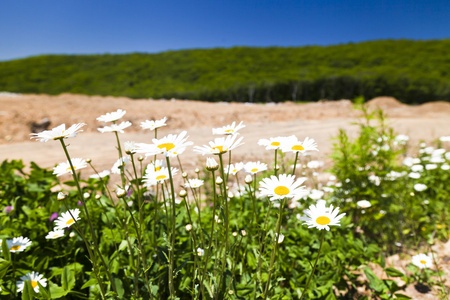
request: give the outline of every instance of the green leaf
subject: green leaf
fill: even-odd
[[[5,260],[10,261],[11,261],[11,256],[10,251],[6,242],[6,239],[2,239],[2,253]]]
[[[8,270],[11,264],[11,262],[6,260],[2,258],[0,258],[0,279],[4,277]]]
[[[71,291],[75,285],[75,278],[74,273],[69,267],[65,266],[62,273],[61,278],[61,282],[62,286],[65,291]]]
[[[51,295],[52,299],[57,299],[67,295],[69,292],[64,290],[62,287],[58,286],[55,284],[51,282],[49,284],[49,288]]]
[[[39,287],[39,294],[43,297],[45,298],[43,299],[51,299],[50,293],[41,285],[39,281],[36,281]]]
[[[374,289],[377,292],[383,292],[383,291],[385,288],[385,286],[382,280],[379,279],[369,267],[364,268],[364,272],[368,278],[370,287]]]
[[[125,292],[125,290],[124,290],[122,281],[118,278],[115,278],[113,279],[116,287],[117,293],[117,294],[119,297],[119,299],[122,299]]]
[[[386,272],[388,276],[395,277],[401,277],[406,276],[402,272],[394,268],[390,267],[391,268],[386,268],[385,271]]]
[[[85,289],[86,288],[94,285],[98,283],[98,281],[94,278],[92,278],[89,280],[84,284],[83,285],[81,288],[81,289]]]
[[[412,298],[406,295],[397,293],[398,294],[394,294],[395,297],[396,295],[396,299],[412,299]]]
[[[26,280],[24,283],[24,287],[22,293],[22,300],[33,300],[34,298],[34,290],[32,286],[30,280]]]

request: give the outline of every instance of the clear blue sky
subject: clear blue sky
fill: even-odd
[[[110,0],[0,0],[0,61],[42,54],[86,54],[101,53],[158,52],[177,49],[245,46],[285,46],[326,45],[380,39],[435,39],[450,38],[450,0],[338,0],[332,1],[304,0]]]

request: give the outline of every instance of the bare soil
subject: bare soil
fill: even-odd
[[[169,133],[178,133],[184,130],[188,131],[189,139],[197,145],[202,145],[213,139],[211,128],[219,127],[236,122],[244,121],[246,127],[241,130],[245,145],[237,149],[233,154],[236,160],[252,161],[268,159],[269,153],[256,143],[261,138],[280,136],[296,135],[300,138],[311,137],[317,141],[320,151],[314,157],[328,162],[333,143],[331,138],[336,136],[340,128],[344,129],[352,136],[357,135],[358,127],[353,124],[358,121],[362,112],[355,110],[351,100],[321,101],[315,103],[299,104],[288,102],[278,104],[210,103],[200,101],[132,99],[121,97],[110,97],[63,94],[57,96],[41,95],[13,95],[0,93],[0,160],[22,159],[27,166],[32,160],[42,167],[52,167],[66,159],[59,144],[55,142],[40,143],[29,139],[33,126],[47,118],[50,123],[48,130],[65,122],[67,126],[82,122],[87,124],[77,138],[67,140],[72,157],[91,158],[98,170],[110,169],[117,158],[117,152],[114,146],[115,140],[113,135],[98,133],[97,128],[105,125],[95,120],[98,116],[121,108],[128,112],[123,119],[134,123],[121,137],[122,142],[129,140],[150,143],[155,132],[145,131],[139,126],[140,122],[168,117],[167,126],[159,129],[157,136],[161,137]],[[444,135],[450,135],[450,102],[434,102],[416,106],[408,106],[390,97],[379,97],[369,101],[365,106],[370,110],[380,108],[389,116],[388,123],[396,133],[410,135],[412,145],[417,145],[419,141],[431,142]],[[183,165],[188,171],[203,165],[205,158],[188,150],[182,155]],[[443,267],[450,273],[450,244],[436,246]],[[419,294],[413,287],[408,287],[407,294],[416,299],[435,299],[436,293]],[[406,263],[406,261],[395,259],[392,265]]]

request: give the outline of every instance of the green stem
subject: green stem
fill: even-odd
[[[173,276],[174,260],[175,242],[176,220],[176,208],[175,197],[174,186],[169,157],[166,157],[167,167],[168,168],[170,184],[172,196],[172,228],[171,245],[171,249],[169,255],[169,287],[171,298],[173,300],[175,296],[174,280]]]
[[[316,268],[318,260],[320,256],[321,250],[322,248],[325,231],[323,229],[322,232],[320,241],[320,245],[316,259],[311,273],[308,279],[304,290],[300,298],[300,300],[303,298],[307,291],[311,280]]]
[[[298,159],[299,153],[297,150],[294,162],[292,175],[295,175],[297,161]]]
[[[274,175],[277,176],[277,170],[278,172],[277,165],[277,150],[279,149],[275,149],[275,157],[274,162],[275,160],[274,171]]]

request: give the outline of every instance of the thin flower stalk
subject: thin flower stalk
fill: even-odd
[[[170,184],[172,200],[172,229],[171,244],[171,248],[169,254],[169,285],[170,295],[172,300],[175,298],[174,277],[173,278],[174,262],[175,241],[176,221],[176,209],[175,196],[173,179],[171,169],[169,157],[166,157],[166,159],[169,175]]]
[[[239,253],[241,247],[243,236],[240,236],[240,238],[236,252],[236,257],[233,261],[232,271],[232,275],[230,281],[226,290],[229,291],[230,289],[234,278],[236,265],[237,265],[237,257]],[[229,294],[227,292],[226,296],[227,294],[226,298],[228,298]]]
[[[265,220],[263,229],[261,232],[259,242],[259,248],[258,267],[259,280],[262,285],[262,267],[261,269],[262,263],[262,254],[264,250],[266,234],[267,226],[270,215],[270,213],[272,206],[272,201],[269,201],[269,205]],[[256,286],[257,282],[255,282]]]
[[[275,149],[274,154],[275,155],[274,162],[274,175],[277,176],[278,169],[277,160],[277,150],[279,149]]]
[[[320,256],[323,243],[324,238],[325,230],[322,230],[321,238],[320,240],[320,244],[317,256],[312,270],[310,275],[308,279],[304,290],[300,298],[300,300],[304,297],[307,291],[311,280],[314,273]]]
[[[114,291],[117,293],[116,287],[114,282],[102,255],[99,248],[97,238],[95,234],[93,226],[89,216],[89,213],[85,204],[83,193],[79,184],[78,177],[73,166],[72,162],[63,138],[59,138],[60,141],[67,159],[70,165],[72,172],[72,176],[76,184],[81,203],[83,204],[82,206],[84,209],[91,233],[92,239],[94,243],[94,248],[97,252],[105,268],[105,270],[110,281]],[[88,246],[88,241],[84,238],[85,242]],[[90,259],[96,259],[95,255]],[[100,281],[98,285],[101,285]],[[71,215],[70,209],[69,212]]]
[[[278,243],[278,237],[280,233],[283,211],[285,203],[285,199],[282,199],[281,202],[280,207],[279,214],[276,227],[276,233],[273,242],[271,257],[271,259],[269,269],[268,278],[267,280],[263,298],[267,299],[270,284],[271,276],[273,271],[273,267],[275,259],[275,255],[279,244]]]
[[[296,154],[293,167],[292,175],[295,175],[296,167],[298,159],[299,153],[300,152],[296,152]]]

